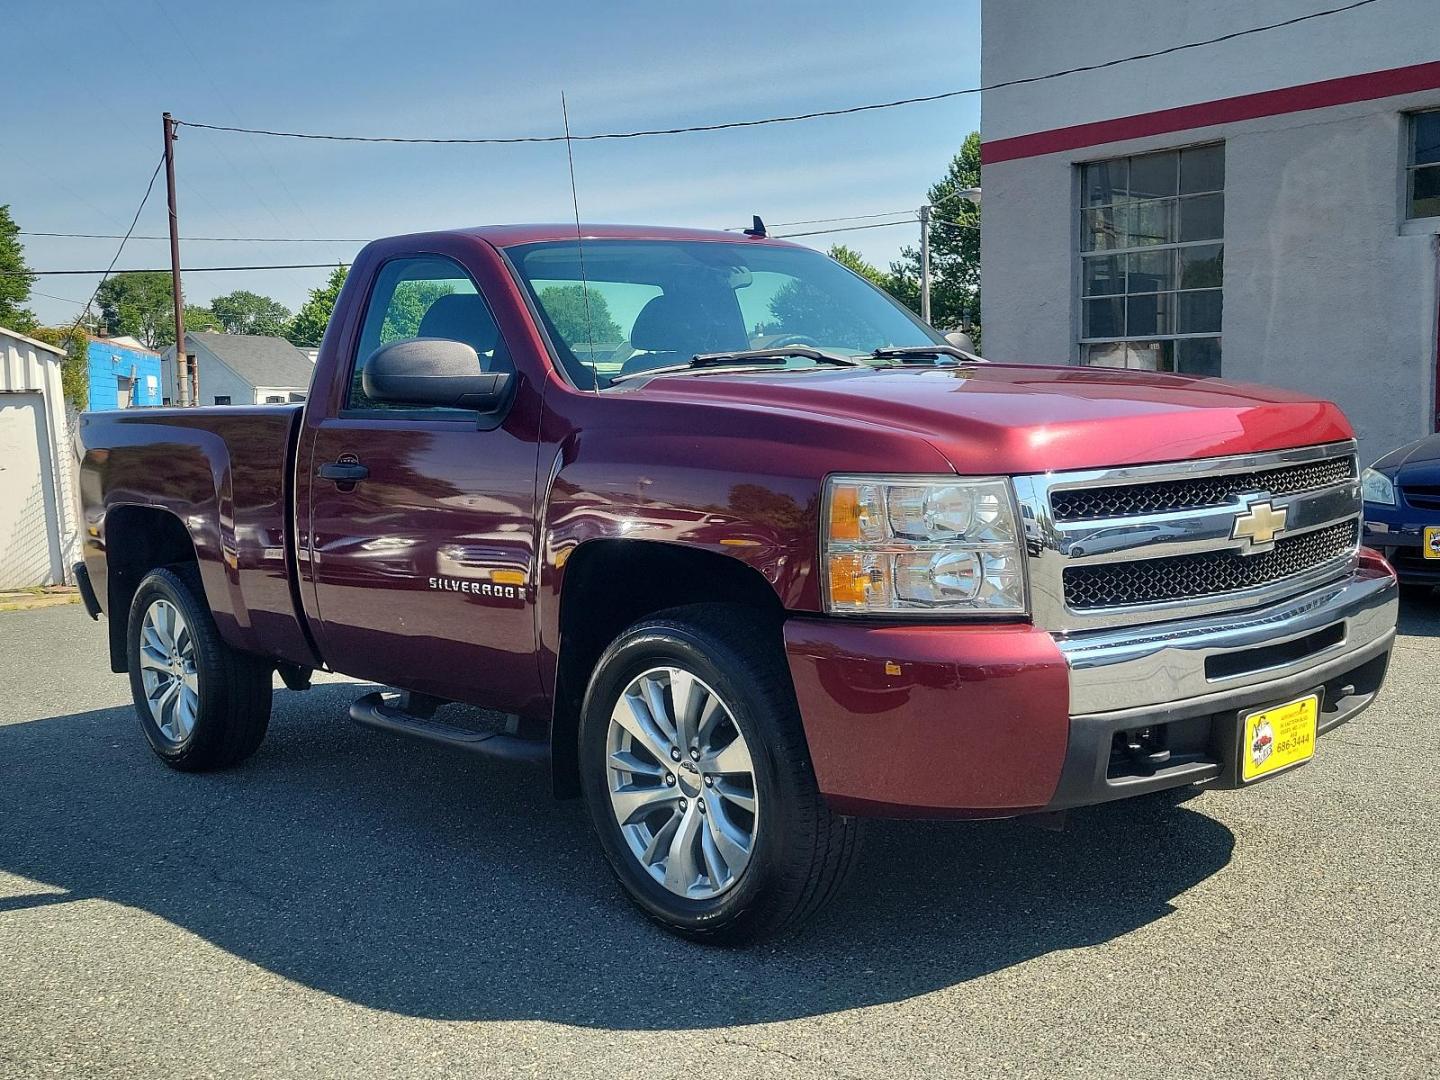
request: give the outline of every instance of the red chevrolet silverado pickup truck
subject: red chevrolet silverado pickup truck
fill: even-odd
[[[558,795],[583,795],[602,847],[625,890],[651,918],[688,937],[743,942],[795,925],[835,891],[854,858],[861,817],[996,818],[1055,811],[1188,785],[1241,788],[1309,761],[1318,737],[1366,708],[1381,687],[1395,631],[1397,586],[1386,561],[1360,545],[1360,495],[1352,430],[1335,405],[1293,393],[1182,375],[984,363],[825,255],[759,235],[628,227],[505,226],[407,236],[372,242],[358,257],[328,328],[304,405],[136,410],[86,414],[79,430],[85,533],[82,591],[92,615],[108,613],[111,666],[129,675],[144,734],[163,761],[183,771],[234,765],[256,750],[269,722],[274,674],[297,690],[321,667],[376,684],[350,710],[357,722],[486,755],[547,764]]]

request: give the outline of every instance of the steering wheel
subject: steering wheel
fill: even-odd
[[[819,347],[819,342],[815,339],[806,335],[796,334],[787,334],[780,336],[775,340],[766,343],[765,348],[777,348],[791,346]]]

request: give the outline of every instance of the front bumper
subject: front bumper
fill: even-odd
[[[1423,554],[1424,528],[1440,526],[1440,513],[1412,508],[1406,505],[1388,506],[1365,503],[1363,543],[1379,551],[1392,563],[1401,583],[1422,585],[1440,585],[1440,559],[1426,559]]]
[[[1246,712],[1320,690],[1322,734],[1352,718],[1371,702],[1384,679],[1398,608],[1395,578],[1383,561],[1367,555],[1352,575],[1322,588],[1252,612],[1059,638],[1031,626],[991,624],[963,626],[881,625],[832,619],[792,618],[785,627],[787,653],[820,790],[838,811],[855,814],[922,817],[998,817],[1098,803],[1191,783],[1233,787],[1241,717]]]

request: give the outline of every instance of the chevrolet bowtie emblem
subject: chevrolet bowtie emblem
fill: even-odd
[[[1244,550],[1247,554],[1269,549],[1286,527],[1287,509],[1283,507],[1278,510],[1268,500],[1250,503],[1244,512],[1237,515],[1234,520],[1231,538],[1237,540],[1244,539],[1250,542]]]

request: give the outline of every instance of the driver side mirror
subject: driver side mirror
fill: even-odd
[[[382,346],[367,359],[362,370],[362,387],[366,396],[374,401],[402,405],[454,408],[492,414],[508,400],[513,376],[508,372],[483,372],[475,349],[463,342],[438,338],[412,338]]]

